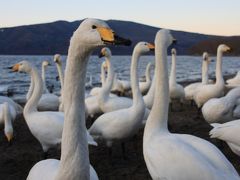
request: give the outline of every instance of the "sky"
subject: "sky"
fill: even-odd
[[[14,26],[52,22],[58,20],[62,20],[73,21],[83,19],[89,17],[102,19],[106,20],[111,19],[124,20],[137,22],[158,27],[191,32],[195,32],[207,34],[220,35],[224,35],[228,36],[233,35],[240,35],[240,0],[120,0],[116,1],[112,0],[36,0],[1,0],[0,5],[0,27],[10,27]]]

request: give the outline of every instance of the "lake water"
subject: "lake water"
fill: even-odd
[[[21,73],[9,73],[9,70],[5,68],[14,64],[22,60],[27,60],[36,65],[40,72],[41,68],[41,64],[43,60],[48,60],[53,66],[49,66],[46,72],[47,87],[54,86],[54,92],[59,92],[60,82],[56,80],[57,72],[56,67],[53,61],[53,56],[0,56],[0,85],[9,85],[12,91],[14,96],[22,96],[26,94],[30,83],[29,75]],[[202,58],[199,56],[177,56],[177,82],[185,81],[189,81],[196,80],[201,78],[201,64]],[[130,64],[131,56],[112,56],[112,62],[117,73],[119,79],[129,80]],[[93,78],[93,85],[97,87],[100,83],[100,66],[104,59],[100,59],[96,56],[92,56],[89,62],[87,77],[91,74]],[[223,57],[223,75],[235,74],[240,68],[240,57]],[[148,62],[154,62],[154,56],[143,56],[140,61],[139,68],[139,76],[144,76],[146,66]],[[210,64],[209,71],[210,77],[215,77],[215,61]],[[62,56],[63,64],[65,68],[66,56]],[[171,56],[168,57],[169,61],[169,70],[171,63]],[[216,60],[216,57],[212,57],[212,59]]]

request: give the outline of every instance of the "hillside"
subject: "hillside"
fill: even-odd
[[[69,45],[70,36],[71,38],[73,31],[77,29],[81,21],[68,22],[66,21],[57,21],[55,22],[49,23],[15,27],[9,28],[0,28],[0,54],[17,55],[34,55],[53,54],[58,53],[63,54],[67,54],[67,50]],[[216,45],[220,42],[227,42],[235,47],[232,47],[236,50],[236,54],[240,54],[240,47],[237,45],[240,39],[240,37],[223,37],[199,34],[173,30],[172,32],[174,36],[178,41],[177,47],[178,54],[182,55],[189,54],[201,54],[203,50],[210,48],[214,52]],[[159,28],[154,27],[132,22],[114,20],[110,20],[106,22],[120,35],[127,38],[131,39],[133,43],[131,47],[112,47],[113,54],[118,55],[127,55],[132,53],[132,50],[135,44],[140,41],[146,41],[153,42],[156,33]]]

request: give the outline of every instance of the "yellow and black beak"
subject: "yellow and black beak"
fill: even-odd
[[[155,49],[155,45],[150,43],[147,44],[147,45],[150,50],[150,51],[154,51]]]
[[[100,35],[103,42],[106,44],[122,45],[129,46],[131,45],[131,41],[129,39],[125,39],[120,37],[116,35],[112,29],[105,27],[98,27],[96,28]]]
[[[226,51],[230,53],[234,50],[233,49],[229,47],[230,48]]]
[[[18,72],[19,70],[19,68],[20,64],[16,64],[10,67],[8,67],[9,70],[10,68],[12,72]]]

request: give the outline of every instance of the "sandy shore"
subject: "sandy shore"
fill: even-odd
[[[97,172],[100,179],[107,180],[144,180],[151,179],[146,167],[143,157],[142,148],[143,129],[137,135],[137,136],[129,140],[126,144],[127,159],[123,159],[121,151],[121,144],[117,143],[113,145],[112,163],[109,161],[108,150],[104,144],[101,144],[97,147],[90,146],[90,159],[91,163]],[[32,136],[22,116],[19,116],[14,124],[14,139],[10,147],[2,131],[0,131],[0,180],[24,180],[32,166],[39,161],[42,160],[42,153],[41,147],[37,140]],[[239,173],[240,171],[239,157],[233,153],[226,144],[214,139],[210,139],[208,134],[211,128],[209,124],[204,121],[203,117],[197,115],[197,109],[189,104],[185,104],[181,112],[177,111],[169,112],[169,125],[171,132],[191,134],[207,140],[214,144],[223,152]],[[51,149],[48,158],[60,158],[60,150]],[[90,120],[88,120],[87,125],[90,126]],[[179,106],[175,106],[176,109]]]

